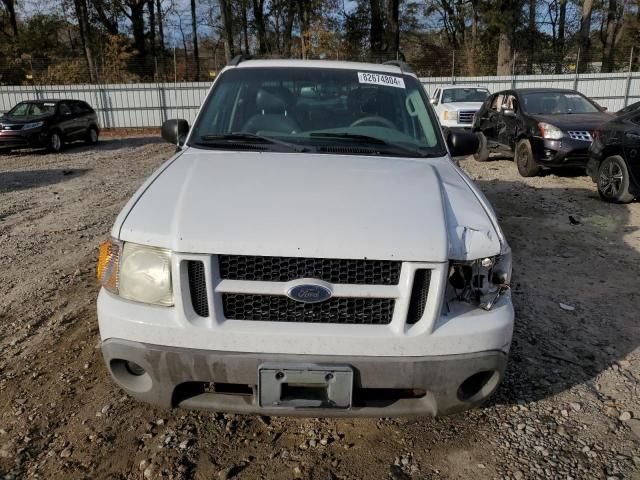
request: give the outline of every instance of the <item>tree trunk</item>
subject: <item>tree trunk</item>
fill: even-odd
[[[9,20],[14,37],[18,37],[18,32],[17,19],[15,9],[15,0],[2,0],[3,4],[4,4],[6,9],[9,16]]]
[[[155,62],[157,53],[156,46],[156,23],[155,8],[155,4],[154,0],[148,0],[149,27],[149,42],[151,49],[151,55]],[[155,74],[157,76],[158,71],[155,71]],[[153,69],[155,70],[155,64]]]
[[[382,59],[383,51],[384,21],[381,6],[381,0],[370,0],[370,31],[369,35],[370,47],[370,57],[371,61],[378,62]]]
[[[564,61],[565,37],[566,13],[567,4],[567,0],[559,0],[560,5],[558,25],[558,34],[555,54],[556,58],[555,63],[555,74],[561,74]]]
[[[499,41],[497,57],[497,68],[496,75],[510,75],[512,72],[511,62],[512,58],[511,39],[508,32],[501,32],[499,36]]]
[[[590,59],[590,49],[591,43],[590,39],[591,21],[594,0],[584,0],[582,6],[580,30],[578,34],[578,42],[580,53],[578,60],[578,74],[587,71],[587,63]]]
[[[103,0],[92,0],[92,5],[97,15],[99,21],[104,27],[110,35],[118,35],[119,31],[117,15],[113,11],[108,13],[107,8],[108,7],[119,9],[112,4],[104,5]]]
[[[609,0],[605,31],[604,29],[602,62],[601,73],[609,72],[613,71],[614,65],[614,48],[617,41],[621,25],[622,19],[624,15],[624,11],[619,11],[618,0]]]
[[[263,55],[267,53],[268,50],[266,36],[266,31],[264,15],[264,0],[253,0],[252,4],[253,8],[253,13],[256,31],[258,39],[258,47],[259,53]]]
[[[162,9],[161,0],[156,0],[156,8],[157,16],[159,52],[160,67],[162,75],[166,74],[165,73],[165,52],[164,33],[164,29],[163,22],[164,22]]]
[[[227,62],[230,62],[234,55],[233,21],[230,0],[219,0],[220,9],[224,35],[225,56]]]
[[[529,57],[527,60],[527,74],[533,74],[534,57],[536,50],[537,31],[536,24],[536,12],[537,0],[529,0],[528,37],[528,43]]]
[[[146,48],[145,27],[144,12],[145,2],[141,0],[133,1],[130,0],[127,4],[130,10],[129,12],[123,9],[123,13],[128,16],[131,22],[133,35],[133,47],[137,52],[137,59],[136,69],[141,76],[143,76],[145,72],[146,60]]]
[[[191,15],[193,50],[193,54],[195,65],[194,81],[200,81],[200,63],[198,47],[197,21],[196,12],[196,0],[191,0]]]
[[[248,28],[248,21],[247,12],[248,6],[247,4],[248,0],[242,0],[241,8],[242,12],[242,33],[244,45],[244,50],[246,55],[249,55],[249,51]]]
[[[287,9],[284,28],[283,37],[283,53],[286,59],[291,57],[292,43],[292,32],[296,9],[295,6],[295,0],[289,0],[287,3]]]
[[[400,39],[399,16],[399,6],[400,0],[388,0],[388,17],[389,21],[388,28],[388,39],[387,43],[389,52],[393,54],[394,58],[400,58]]]
[[[93,84],[95,81],[95,71],[93,61],[93,56],[90,45],[89,22],[88,17],[86,0],[74,0],[74,4],[77,18],[82,46],[86,61],[90,80]]]
[[[479,11],[478,13],[478,0],[471,0],[472,8],[472,17],[471,32],[472,40],[471,47],[470,72],[472,76],[476,76],[478,71],[477,66],[478,42]]]

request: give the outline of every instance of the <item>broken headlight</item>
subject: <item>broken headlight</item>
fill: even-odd
[[[448,280],[449,286],[448,290],[447,301],[461,301],[477,305],[486,310],[490,310],[502,294],[510,288],[512,264],[510,250],[504,253],[493,257],[487,257],[469,261],[450,261]]]

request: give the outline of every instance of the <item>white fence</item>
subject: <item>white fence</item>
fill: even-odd
[[[154,83],[52,86],[0,86],[0,111],[6,111],[20,101],[39,98],[72,98],[86,101],[98,111],[102,128],[159,127],[165,119],[182,118],[192,121],[210,86],[210,82],[184,82],[180,83]],[[510,88],[543,87],[576,89],[613,112],[627,105],[640,100],[640,73],[610,73],[604,74],[505,76],[499,77],[436,77],[420,79],[428,93],[432,94],[438,86],[451,84],[484,86],[492,92]]]
[[[453,84],[460,85],[476,85],[485,87],[492,92],[515,88],[557,88],[574,89],[591,98],[601,105],[606,107],[611,111],[616,111],[629,104],[640,101],[640,73],[618,73],[567,75],[531,75],[509,76],[475,77],[442,77],[420,78],[430,96],[440,86]]]

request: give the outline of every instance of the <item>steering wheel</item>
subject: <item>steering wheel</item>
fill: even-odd
[[[376,125],[385,127],[396,130],[397,128],[391,121],[381,116],[368,116],[359,119],[353,122],[350,126],[351,127],[363,126],[368,125]]]

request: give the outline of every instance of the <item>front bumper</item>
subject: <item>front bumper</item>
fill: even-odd
[[[37,148],[43,147],[47,145],[48,137],[47,132],[42,128],[35,128],[24,131],[23,130],[11,131],[0,131],[0,149]]]
[[[322,416],[348,416],[444,415],[479,405],[493,393],[503,378],[508,355],[500,350],[468,354],[414,357],[338,356],[270,354],[213,351],[161,346],[112,338],[102,342],[102,351],[107,366],[116,383],[137,399],[167,408],[180,407],[228,412],[268,415]],[[293,366],[305,364],[332,365],[350,365],[354,371],[353,403],[350,409],[314,408],[264,408],[259,405],[257,393],[259,365],[272,362]],[[143,375],[133,375],[125,366],[125,361],[134,362],[146,370]],[[218,390],[216,385],[222,385],[225,389]]]
[[[543,166],[556,167],[586,167],[589,156],[589,150],[590,142],[575,140],[566,137],[560,140],[554,140],[537,137],[532,137],[531,142],[532,150],[535,158],[538,163]]]

